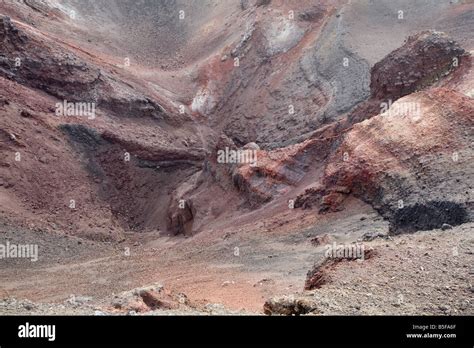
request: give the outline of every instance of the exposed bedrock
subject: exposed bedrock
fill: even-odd
[[[371,93],[374,98],[395,100],[399,98],[432,85],[458,68],[469,55],[466,52],[460,45],[443,33],[434,31],[426,31],[409,37],[404,45],[398,49],[392,52],[374,66],[371,72]]]
[[[459,44],[441,32],[427,31],[409,37],[404,44],[381,60],[390,47],[400,45],[407,32],[417,32],[418,26],[410,23],[402,34],[397,33],[387,46],[372,41],[392,38],[383,22],[369,14],[381,13],[399,29],[405,24],[389,17],[395,6],[391,2],[347,4],[341,7],[331,2],[231,1],[225,3],[213,0],[187,2],[183,0],[145,1],[138,7],[126,0],[115,1],[41,0],[0,5],[0,9],[15,19],[0,15],[0,82],[4,89],[13,86],[0,101],[2,120],[0,138],[6,157],[23,148],[31,163],[7,163],[1,168],[17,186],[9,192],[27,197],[29,179],[51,175],[50,188],[55,181],[76,183],[74,196],[88,198],[81,204],[93,207],[89,211],[108,211],[120,225],[133,230],[158,230],[187,235],[244,211],[250,211],[274,201],[276,207],[285,198],[295,199],[295,208],[313,208],[323,213],[344,209],[346,198],[352,195],[369,203],[391,222],[392,233],[460,224],[472,220],[472,129],[473,100],[457,91],[473,89],[463,74],[470,74],[471,57]],[[48,118],[55,110],[55,102],[94,102],[101,119],[93,121],[77,118]],[[58,173],[46,164],[51,159],[76,163],[68,173]],[[45,189],[40,188],[27,203],[36,208],[45,202]],[[62,212],[67,198],[57,197],[50,210]],[[431,5],[432,13],[442,12],[449,5]],[[129,55],[134,65],[127,70],[121,63]],[[69,10],[77,10],[74,22],[68,15]],[[17,175],[34,167],[39,172]],[[181,9],[185,12],[185,21],[177,18]],[[354,23],[363,14],[368,22]],[[46,139],[44,146],[33,134]],[[28,13],[28,20],[18,13]]]
[[[324,164],[328,156],[340,146],[347,132],[351,132],[352,126],[389,109],[392,114],[397,111],[402,117],[404,113],[419,112],[420,104],[417,100],[393,104],[398,98],[419,89],[424,89],[448,76],[462,65],[469,65],[470,59],[459,45],[442,33],[432,32],[425,32],[409,38],[404,46],[390,54],[372,68],[372,97],[360,103],[342,118],[307,135],[305,140],[293,145],[282,148],[262,150],[258,152],[259,159],[256,166],[244,165],[232,168],[232,177],[237,188],[253,202],[264,203],[285,192],[298,183],[315,163]],[[323,211],[339,209],[339,204],[349,189],[343,185],[336,189],[328,189],[324,186],[311,188],[306,193],[295,200],[296,207],[309,207],[313,205],[311,196],[317,191],[319,197],[314,199]],[[335,76],[343,73],[327,71],[323,73],[317,73],[321,68],[312,73],[306,68],[305,76],[310,81],[317,82],[317,76]],[[398,92],[386,90],[386,81],[392,85],[402,86]],[[352,65],[350,70],[357,69],[356,58],[350,60]],[[348,95],[347,100],[363,100],[364,96],[358,98]],[[352,105],[348,105],[337,110],[338,115]],[[437,60],[437,64],[429,64],[430,59]],[[378,190],[376,185],[369,190]],[[373,174],[367,171],[368,176]],[[348,79],[343,80],[348,83]]]
[[[53,42],[43,41],[29,35],[26,31],[16,28],[8,17],[0,16],[0,41],[3,37],[3,43],[0,49],[0,75],[17,82],[43,91],[61,100],[66,100],[70,102],[80,102],[95,103],[96,108],[111,112],[122,117],[148,117],[169,122],[176,125],[184,122],[184,117],[178,115],[170,116],[158,102],[135,86],[122,81],[118,75],[84,60],[79,56]],[[51,105],[52,111],[55,105]]]
[[[70,139],[71,145],[82,158],[83,165],[92,176],[98,187],[99,198],[110,207],[116,220],[128,229],[137,230],[153,230],[168,231],[176,234],[188,231],[192,225],[188,226],[194,215],[191,201],[185,201],[175,200],[171,192],[195,173],[200,171],[203,158],[196,153],[166,148],[158,148],[148,147],[129,141],[124,141],[119,137],[108,132],[101,133],[81,125],[68,124],[61,127]],[[177,207],[177,213],[168,215],[169,207]],[[129,154],[129,158],[123,156]]]
[[[392,233],[398,233],[415,232],[421,230],[428,230],[441,228],[443,229],[448,228],[468,222],[473,216],[469,217],[469,207],[472,215],[472,202],[470,207],[458,202],[448,201],[428,201],[430,202],[416,203],[407,207],[400,208],[391,213],[389,219],[391,223],[390,227]]]
[[[443,85],[444,78],[451,79],[462,66],[470,66],[471,58],[459,45],[442,33],[424,32],[409,38],[404,46],[391,53],[372,68],[372,99],[361,104],[350,113],[347,119],[353,126],[341,128],[325,167],[323,179],[296,198],[295,206],[305,208],[315,207],[321,212],[343,210],[343,203],[349,195],[354,195],[369,203],[391,222],[391,232],[395,233],[440,228],[443,224],[456,225],[472,220],[472,188],[473,172],[468,163],[473,157],[472,141],[473,109],[473,100],[460,93],[440,87],[429,87]],[[378,110],[379,115],[371,118],[369,114]],[[413,93],[423,89],[427,91]]]
[[[473,220],[473,206],[472,185],[474,173],[471,163],[473,158],[472,133],[474,102],[469,98],[459,93],[442,88],[416,93],[400,99],[392,105],[394,109],[407,103],[420,106],[419,113],[402,114],[386,112],[356,125],[347,133],[338,149],[331,157],[325,171],[322,183],[298,197],[297,204],[302,207],[314,205],[323,211],[339,209],[345,197],[351,194],[369,203],[391,222],[391,233],[439,228],[444,224],[456,225]]]

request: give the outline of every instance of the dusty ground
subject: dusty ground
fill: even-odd
[[[40,243],[40,260],[32,267],[31,262],[12,264],[0,271],[3,298],[28,299],[35,303],[3,301],[0,310],[4,314],[36,313],[41,314],[120,314],[125,312],[110,310],[111,293],[118,293],[148,284],[159,283],[171,291],[185,293],[190,303],[177,310],[155,310],[143,314],[262,314],[265,300],[293,293],[301,293],[307,271],[324,256],[324,248],[313,246],[311,239],[328,233],[339,243],[348,243],[358,240],[366,233],[388,233],[388,225],[367,207],[355,205],[359,213],[349,217],[341,213],[332,215],[330,221],[319,221],[311,228],[302,227],[316,217],[310,215],[289,224],[299,226],[301,232],[297,234],[288,231],[288,226],[275,228],[271,221],[265,222],[266,229],[257,225],[239,230],[203,233],[194,238],[183,240],[165,239],[150,235],[132,239],[138,241],[112,245],[81,241],[70,237],[58,238],[43,234]],[[330,274],[330,281],[321,288],[302,295],[315,302],[315,314],[472,314],[473,268],[473,224],[466,224],[446,231],[439,230],[377,239],[364,243],[365,248],[376,250],[376,256],[362,262],[348,261],[340,263]],[[21,235],[18,230],[12,233],[10,228],[2,225],[2,230],[9,233],[12,242]],[[72,296],[89,298],[86,303],[72,304],[68,301]],[[39,242],[37,232],[20,239]],[[125,255],[126,247],[130,247],[130,256]]]
[[[472,300],[473,286],[473,224],[468,223],[446,231],[440,230],[427,231],[390,238],[378,238],[373,241],[363,243],[366,249],[373,249],[374,256],[363,261],[344,261],[338,264],[327,273],[329,278],[321,288],[298,294],[273,299],[272,301],[294,305],[299,302],[304,303],[313,315],[418,315],[422,313],[428,315],[471,315],[474,308]]]
[[[301,290],[308,270],[321,256],[310,242],[314,236],[326,233],[335,234],[342,241],[370,232],[387,229],[387,224],[367,206],[354,202],[360,213],[349,217],[339,213],[336,220],[325,219],[316,226],[308,228],[308,224],[315,222],[316,216],[306,213],[298,218],[291,212],[287,214],[288,223],[284,225],[277,219],[261,220],[238,229],[228,228],[218,231],[209,231],[188,239],[159,238],[155,235],[135,235],[125,242],[113,244],[96,243],[65,236],[59,238],[48,234],[41,234],[42,238],[38,241],[38,234],[3,226],[3,230],[11,242],[32,240],[39,244],[39,261],[32,265],[30,261],[13,263],[0,271],[3,279],[9,279],[1,285],[4,295],[44,302],[64,301],[72,295],[92,297],[97,300],[102,300],[115,293],[154,283],[160,283],[171,290],[183,292],[198,307],[211,303],[220,303],[230,309],[261,313],[264,301],[271,296]],[[304,232],[298,234],[292,231],[296,226]],[[126,248],[130,248],[130,256],[126,256]],[[361,222],[361,216],[367,217]]]

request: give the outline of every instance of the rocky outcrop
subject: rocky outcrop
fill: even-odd
[[[432,85],[459,67],[468,56],[465,51],[460,45],[443,33],[434,31],[428,31],[409,37],[404,45],[400,48],[392,52],[374,66],[371,71],[371,89],[372,97],[379,99],[391,100],[393,101],[399,98]]]
[[[310,297],[301,296],[295,295],[297,296],[282,296],[273,298],[266,301],[264,305],[264,313],[267,315],[276,315],[295,316],[311,314],[318,314],[317,304],[316,300],[310,298]]]
[[[170,117],[159,103],[151,97],[143,93],[129,83],[125,83],[108,71],[86,61],[78,55],[66,50],[54,42],[40,41],[23,30],[17,28],[8,17],[0,17],[0,40],[4,42],[0,48],[0,75],[23,84],[43,91],[59,99],[74,102],[94,103],[96,108],[106,110],[122,117],[147,117],[159,120],[165,120],[174,124],[178,124],[184,120],[181,116]],[[50,107],[54,111],[54,104]]]
[[[271,150],[269,151],[261,150],[256,146],[251,143],[239,148],[234,145],[232,147],[224,146],[220,143],[217,147],[218,151],[225,151],[226,147],[238,159],[240,154],[242,160],[235,163],[215,163],[219,171],[223,171],[231,176],[233,185],[243,196],[249,205],[255,207],[267,202],[288,191],[289,188],[297,183],[305,174],[306,165],[298,156],[306,144],[300,144],[286,148]]]
[[[390,54],[371,69],[371,98],[359,104],[341,119],[315,131],[305,140],[291,146],[258,151],[259,159],[257,166],[242,165],[233,168],[232,175],[236,187],[245,195],[258,204],[267,202],[280,195],[304,177],[307,168],[315,161],[325,166],[325,160],[342,142],[346,132],[351,130],[354,125],[390,109],[389,113],[407,114],[419,112],[417,102],[407,102],[392,104],[398,99],[417,90],[427,88],[456,71],[459,66],[468,64],[470,59],[464,50],[458,44],[442,33],[434,32],[423,32],[408,39],[405,45]],[[329,190],[325,185],[315,184],[296,198],[295,207],[307,208],[317,205],[320,212],[332,212],[340,210],[343,202],[353,190],[351,185],[331,183]],[[370,179],[371,172],[365,172],[366,180]],[[338,156],[344,157],[344,152]]]
[[[161,284],[152,285],[123,292],[114,296],[108,309],[112,312],[130,313],[132,311],[135,313],[144,313],[157,310],[170,310],[177,309],[186,305],[189,302],[184,294],[175,294],[167,290]]]
[[[473,120],[472,99],[447,89],[439,88],[404,96],[420,89],[426,88],[451,74],[462,64],[469,64],[470,58],[462,48],[443,34],[435,32],[426,32],[410,37],[405,45],[391,53],[372,68],[372,99],[360,105],[335,126],[337,137],[332,143],[334,153],[327,160],[323,179],[298,196],[295,201],[295,208],[317,208],[321,213],[342,210],[347,197],[351,195],[361,198],[369,203],[391,222],[392,233],[439,228],[444,224],[460,224],[472,219],[472,198],[469,194],[469,179],[473,174],[464,161],[473,156],[468,140]],[[446,177],[450,177],[451,185],[445,184]]]
[[[440,88],[407,96],[394,103],[392,108],[401,110],[402,105],[419,105],[419,113],[402,114],[395,112],[388,112],[356,125],[347,133],[338,149],[330,159],[325,171],[323,182],[324,189],[317,192],[320,197],[329,191],[338,192],[340,187],[346,187],[349,193],[369,203],[391,222],[391,233],[440,228],[444,224],[460,224],[473,219],[473,198],[470,193],[474,172],[469,162],[473,155],[471,140],[473,133],[467,130],[473,126],[474,104],[471,99],[459,93]]]
[[[198,173],[189,180],[181,185],[173,192],[167,214],[167,230],[173,235],[183,234],[184,235],[191,235],[193,231],[193,224],[196,213],[196,209],[194,207],[192,197],[193,190],[197,188],[198,184],[195,181],[199,175]]]
[[[2,15],[0,15],[0,41],[3,47],[17,48],[21,45],[26,43],[27,39],[27,36],[19,30],[13,25],[10,17]]]
[[[448,163],[432,157],[444,152],[439,147],[419,148],[404,129],[415,129],[447,138],[433,123],[445,125],[448,119],[459,121],[472,110],[470,101],[447,89],[450,99],[435,91],[406,96],[415,91],[442,84],[444,77],[452,77],[460,66],[466,68],[470,58],[460,45],[439,32],[423,32],[408,39],[406,43],[374,66],[371,72],[366,50],[352,50],[344,42],[344,20],[333,5],[286,4],[252,0],[236,3],[235,12],[213,4],[213,8],[229,15],[224,23],[216,22],[216,28],[226,28],[222,36],[209,27],[195,36],[198,43],[213,33],[212,55],[205,55],[194,46],[182,48],[192,53],[187,58],[189,65],[182,71],[169,72],[166,65],[147,67],[137,62],[128,70],[109,55],[118,47],[110,47],[95,51],[80,38],[93,41],[99,36],[79,31],[92,20],[111,22],[118,18],[123,26],[130,21],[123,16],[132,6],[126,1],[117,3],[112,14],[94,1],[68,2],[54,11],[77,10],[78,19],[70,29],[68,17],[48,17],[43,4],[36,6],[31,2],[10,5],[17,10],[32,9],[30,21],[0,17],[0,77],[46,96],[41,105],[45,114],[54,113],[56,99],[95,104],[104,122],[60,120],[69,124],[60,126],[91,180],[100,197],[128,228],[158,228],[174,234],[191,234],[201,225],[223,214],[222,202],[213,202],[211,195],[230,194],[233,209],[254,209],[284,196],[295,200],[295,208],[316,208],[321,214],[343,210],[347,198],[353,196],[363,199],[392,221],[395,230],[404,230],[409,225],[428,227],[427,223],[414,221],[415,212],[423,212],[426,221],[454,224],[470,219],[469,187],[463,184],[442,187],[440,176],[451,174],[443,167]],[[163,31],[177,29],[170,21],[178,6],[171,1],[158,8],[151,3],[135,9],[131,16],[141,16],[147,11]],[[462,125],[448,125],[459,138],[440,159],[453,150],[463,159],[471,154],[463,126],[471,124],[465,118]],[[9,148],[26,146],[25,137],[2,125],[2,137]],[[59,40],[51,33],[58,19],[65,29],[77,33],[66,40]],[[174,61],[183,59],[176,48],[189,38],[171,37],[165,51],[176,53]],[[188,33],[193,24],[197,30],[207,25],[187,16],[178,33]],[[453,218],[433,219],[434,215],[441,216],[438,206],[452,208]],[[450,197],[428,193],[426,188],[435,185]],[[410,118],[422,103],[425,108],[419,120]],[[48,120],[43,132],[58,128],[56,122]],[[39,120],[32,107],[25,119]],[[94,19],[80,16],[94,9]],[[137,38],[109,38],[114,43]],[[239,24],[241,32],[235,34],[233,19]],[[444,174],[434,174],[439,165]],[[375,116],[386,111],[389,117]],[[16,126],[25,129],[25,120]],[[201,110],[199,104],[213,106]],[[402,208],[392,209],[402,200]],[[400,132],[407,139],[396,139]],[[368,154],[360,153],[360,148],[366,148]],[[199,64],[190,64],[199,56]],[[126,154],[131,161],[122,161]],[[424,137],[433,141],[431,134]]]
[[[390,228],[392,233],[411,233],[422,230],[443,229],[448,229],[467,222],[472,218],[472,202],[468,202],[468,206],[463,203],[448,200],[446,201],[439,201],[417,202],[413,203],[406,207],[402,207],[392,212],[388,212],[387,214],[391,223]],[[450,228],[445,228],[446,225]]]

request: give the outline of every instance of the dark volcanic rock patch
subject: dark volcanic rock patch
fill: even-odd
[[[389,218],[390,224],[390,232],[394,234],[420,231],[424,230],[441,229],[445,225],[456,226],[468,222],[469,216],[466,207],[461,204],[450,202],[439,202],[434,202],[420,203],[399,209],[394,212],[391,218]]]
[[[371,93],[374,98],[395,100],[399,98],[432,85],[446,76],[459,67],[468,56],[463,48],[457,43],[443,33],[431,31],[422,33],[409,37],[405,45],[391,53],[373,67],[371,73]]]

